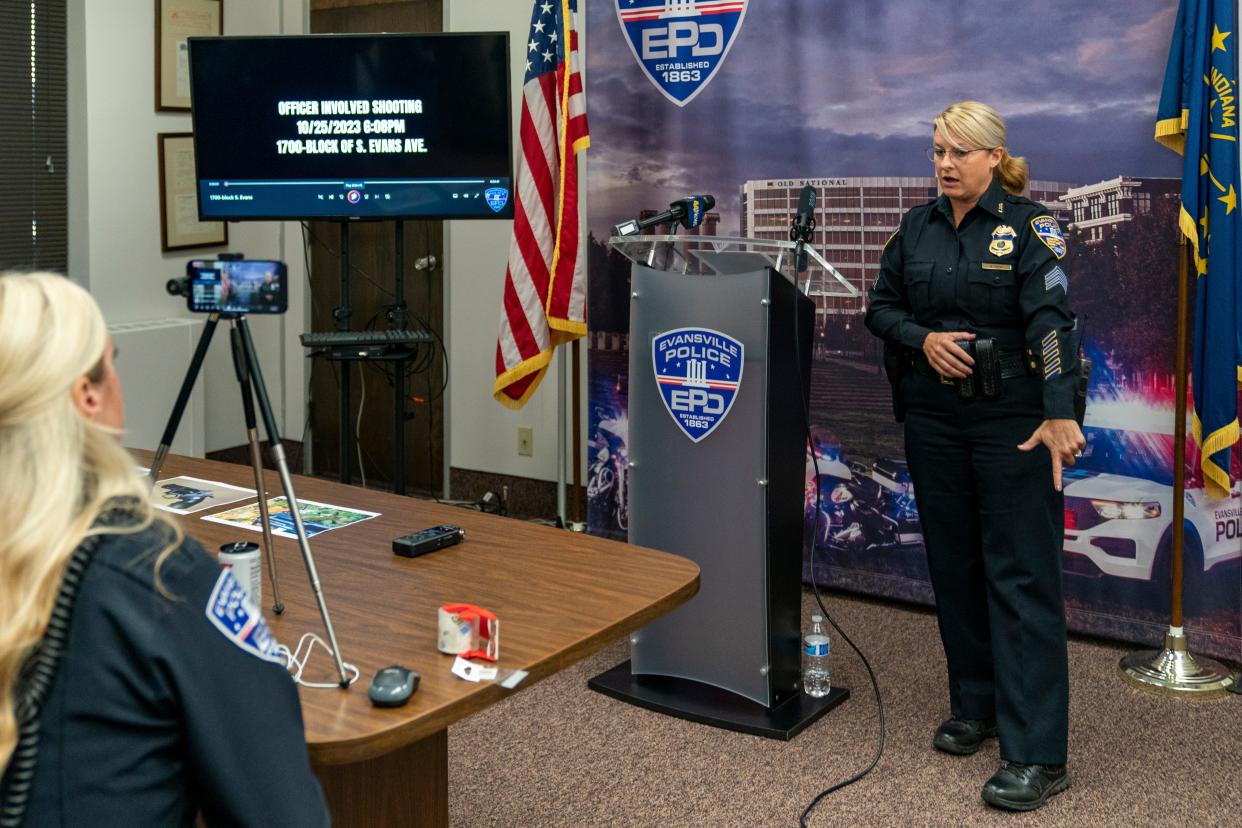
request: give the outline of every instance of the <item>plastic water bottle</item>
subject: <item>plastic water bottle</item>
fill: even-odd
[[[803,670],[802,679],[804,692],[811,697],[819,698],[827,695],[831,688],[829,668],[830,640],[824,631],[822,615],[812,615],[810,628],[803,638]]]

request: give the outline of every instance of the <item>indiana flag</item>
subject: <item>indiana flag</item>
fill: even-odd
[[[507,268],[496,356],[495,399],[514,409],[524,405],[545,375],[554,347],[586,334],[585,251],[581,250],[579,226],[579,181],[576,155],[590,145],[584,91],[578,64],[578,37],[573,25],[574,0],[535,0],[528,41],[520,125],[520,155],[517,162],[515,217]]]
[[[1239,172],[1238,117],[1238,60],[1235,0],[1181,0],[1157,117],[1156,140],[1184,156],[1180,219],[1180,227],[1193,251],[1197,275],[1195,326],[1192,359],[1193,435],[1201,450],[1201,463],[1209,496],[1223,498],[1230,492],[1230,447],[1240,439],[1237,407],[1240,355],[1238,263]]]

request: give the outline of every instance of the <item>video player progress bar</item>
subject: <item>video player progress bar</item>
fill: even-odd
[[[347,185],[345,180],[320,180],[298,181],[289,180],[273,181],[235,181],[227,180],[220,183],[224,186],[281,186],[298,185],[302,186]],[[360,185],[423,184],[486,184],[486,179],[385,179],[381,180],[362,180]]]

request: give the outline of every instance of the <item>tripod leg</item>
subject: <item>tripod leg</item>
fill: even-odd
[[[348,688],[349,682],[326,603],[322,593],[317,570],[301,516],[280,437],[263,380],[261,370],[245,318],[240,316],[236,322],[242,348],[249,370],[250,377],[264,422],[273,458],[277,468],[295,528],[312,591],[315,596],[339,675],[339,683],[342,688]]]
[[[185,409],[187,405],[219,319],[219,313],[213,313],[209,315],[172,410],[160,443],[156,450],[150,469],[150,482],[153,487],[157,481],[160,471],[169,451]]]
[[[273,594],[273,612],[278,615],[283,613],[284,606],[280,597],[275,556],[273,552],[272,537],[266,491],[263,480],[261,454],[253,402],[250,377],[235,319],[229,332],[235,373],[239,382],[249,445],[251,463],[254,474],[264,541],[264,552],[268,565]]]

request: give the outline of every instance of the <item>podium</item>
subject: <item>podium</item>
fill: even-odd
[[[792,280],[794,245],[790,242],[713,237],[635,236],[612,238],[611,245],[632,261],[629,370],[629,541],[691,558],[701,569],[699,593],[686,604],[630,636],[631,659],[587,682],[593,690],[652,710],[714,726],[787,740],[848,697],[848,690],[836,687],[819,700],[801,693],[801,577],[808,403],[814,305]],[[857,296],[857,290],[808,246],[808,282],[819,295]]]

